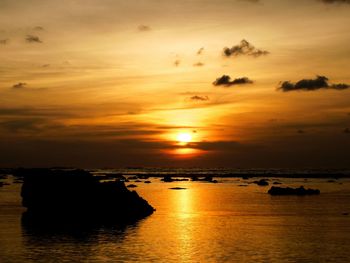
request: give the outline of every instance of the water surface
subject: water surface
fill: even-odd
[[[164,183],[158,178],[151,178],[151,185],[140,182],[135,190],[158,210],[153,215],[130,225],[118,226],[103,226],[65,231],[40,231],[21,225],[21,215],[24,210],[21,206],[19,193],[21,184],[13,184],[0,188],[0,262],[155,262],[336,262],[350,262],[350,215],[346,215],[350,210],[350,179],[339,179],[332,183],[325,179],[302,179],[274,178],[270,181],[280,181],[285,185],[318,188],[322,191],[320,196],[271,196],[266,193],[269,188],[246,183],[254,180],[245,180],[237,178],[218,179],[219,183],[215,184],[202,182],[180,182]],[[171,186],[187,188],[183,190],[170,190]]]

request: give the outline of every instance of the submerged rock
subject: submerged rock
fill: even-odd
[[[173,187],[168,189],[172,190],[185,190],[188,188],[178,187]]]
[[[302,186],[301,186],[298,188],[292,188],[288,187],[284,188],[282,187],[278,187],[272,186],[268,192],[271,195],[316,195],[320,194],[320,190],[316,189],[306,189]]]
[[[269,182],[267,182],[267,179],[261,179],[258,181],[256,181],[252,182],[260,186],[268,186],[269,184]]]
[[[23,206],[28,209],[23,216],[23,220],[41,220],[45,221],[52,220],[62,222],[69,222],[74,221],[83,222],[88,221],[97,222],[124,222],[137,220],[147,216],[153,213],[154,208],[150,205],[134,191],[129,191],[121,181],[101,182],[91,174],[83,170],[68,170],[31,169],[18,171],[23,175],[24,181],[21,192]]]
[[[167,176],[169,175],[165,176],[163,177],[165,178],[161,179],[161,180],[165,182],[173,182],[174,181],[171,176]]]

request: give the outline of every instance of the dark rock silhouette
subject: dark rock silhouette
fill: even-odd
[[[197,181],[208,182],[215,183],[219,182],[217,180],[213,180],[213,177],[211,176],[207,176],[203,178],[199,178],[196,176],[192,176],[191,179],[193,181]]]
[[[252,182],[260,186],[268,186],[269,184],[267,181],[267,179],[260,179],[259,181],[256,181]]]
[[[136,188],[138,186],[134,184],[131,184],[126,186],[129,188]]]
[[[188,188],[178,187],[173,187],[168,189],[173,190],[184,190]]]
[[[302,186],[301,186],[298,188],[292,188],[288,187],[284,188],[282,187],[278,187],[272,186],[268,192],[271,195],[316,195],[320,194],[320,190],[316,189],[306,189]]]
[[[28,209],[23,215],[22,219],[26,221],[57,221],[66,223],[91,221],[92,222],[129,222],[138,220],[152,214],[155,209],[151,206],[134,191],[129,191],[125,186],[124,182],[118,181],[101,182],[88,172],[81,170],[61,170],[39,169],[23,169],[16,172],[21,175],[24,179],[21,192],[23,206]]]
[[[144,183],[149,184],[152,182],[148,180],[146,181],[144,181]]]
[[[163,180],[162,178],[161,180],[165,182],[173,182],[174,180],[170,177],[172,176],[164,176]]]

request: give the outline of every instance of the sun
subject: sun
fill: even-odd
[[[191,134],[187,133],[179,133],[177,136],[178,143],[179,142],[185,144],[186,144],[192,141],[192,137]]]

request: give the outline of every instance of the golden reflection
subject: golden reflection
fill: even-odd
[[[168,150],[167,153],[172,155],[175,157],[181,158],[185,158],[194,157],[204,153],[204,151],[202,150],[197,149],[193,148],[176,148],[174,149]]]

